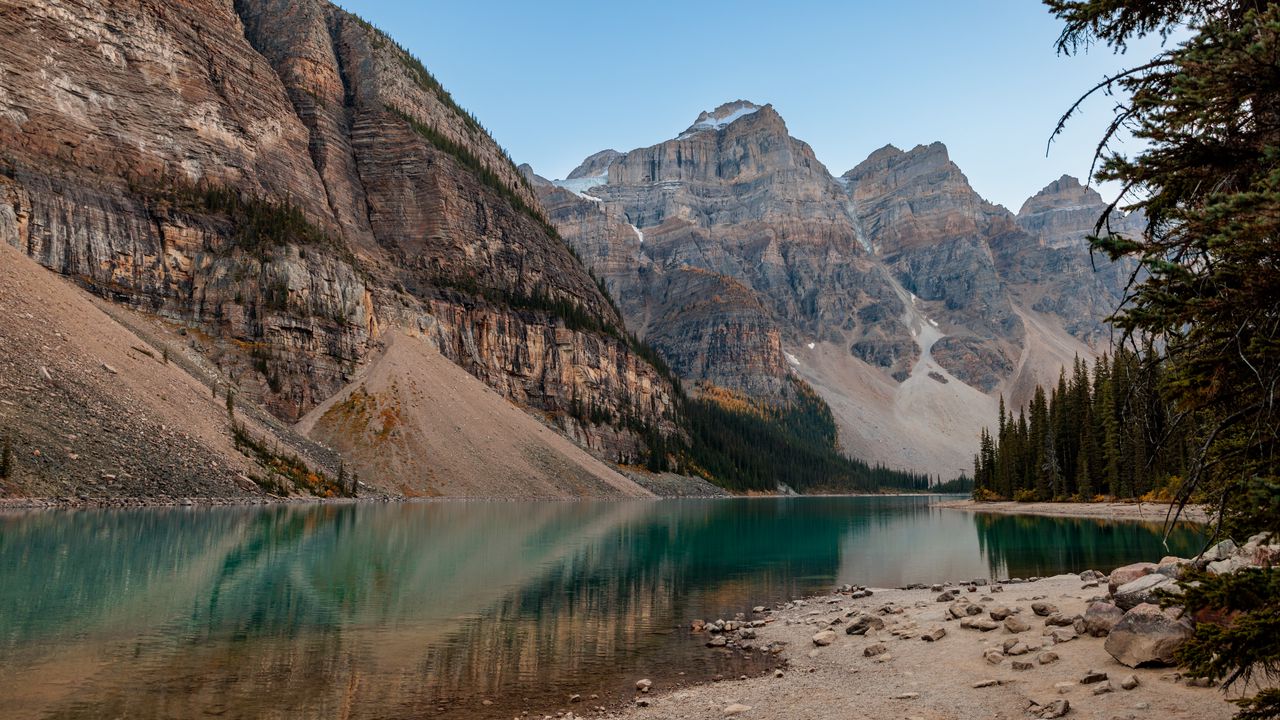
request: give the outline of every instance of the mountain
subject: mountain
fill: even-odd
[[[294,422],[359,381],[378,402],[402,408],[407,417],[432,418],[414,429],[456,438],[464,411],[440,400],[487,386],[500,398],[608,460],[636,461],[648,452],[645,438],[675,435],[675,392],[670,380],[640,355],[608,298],[545,219],[530,185],[475,118],[461,109],[418,61],[366,22],[321,0],[85,1],[72,12],[54,0],[33,0],[5,6],[0,46],[0,241],[95,294],[184,330],[182,352],[196,353],[245,407],[264,406],[277,421]],[[395,351],[380,367],[403,367],[404,340],[414,339],[414,356],[431,368],[436,354],[466,371],[446,375],[451,389],[418,393],[408,379],[382,373],[372,383],[364,370]],[[559,445],[522,450],[559,458],[529,465],[548,494],[578,492],[553,478],[564,466],[587,461]],[[83,486],[96,474],[86,467],[32,467],[25,487]],[[450,493],[449,483],[432,481],[433,458],[414,456],[398,467],[414,494]],[[393,493],[402,490],[364,448],[346,448],[363,481]],[[611,488],[637,489],[614,471],[593,466],[590,472]],[[490,485],[482,494],[518,494],[522,489]],[[22,443],[56,444],[56,438],[21,435]]]
[[[982,199],[939,142],[905,151],[888,145],[837,178],[818,161],[809,145],[793,137],[774,107],[738,100],[701,114],[685,131],[657,145],[624,152],[608,150],[590,156],[564,180],[549,181],[522,167],[558,229],[614,295],[629,327],[656,348],[686,382],[719,386],[773,403],[790,403],[791,378],[800,378],[818,391],[834,413],[844,451],[869,461],[948,476],[970,468],[980,427],[993,423],[1000,395],[1013,407],[1028,399],[1036,383],[1056,381],[1060,366],[1094,354],[1107,340],[1101,320],[1119,303],[1128,269],[1102,262],[1094,270],[1084,240],[1105,205],[1096,193],[1066,176],[1031,199],[1018,215]],[[1126,231],[1140,230],[1140,218],[1119,217]]]

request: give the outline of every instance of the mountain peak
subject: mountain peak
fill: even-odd
[[[762,110],[772,109],[771,105],[759,105],[743,99],[722,104],[713,110],[701,112],[697,119],[679,138],[685,138],[705,130],[721,130],[742,118],[756,113]]]

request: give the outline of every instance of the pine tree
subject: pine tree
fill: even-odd
[[[1094,246],[1114,258],[1135,258],[1144,270],[1129,288],[1130,301],[1111,320],[1126,335],[1158,351],[1167,376],[1158,386],[1197,449],[1188,459],[1188,473],[1177,494],[1183,503],[1198,497],[1218,498],[1224,529],[1242,539],[1255,532],[1280,533],[1280,295],[1280,30],[1280,3],[1268,0],[1045,0],[1065,25],[1058,46],[1066,54],[1100,44],[1122,51],[1135,39],[1179,31],[1186,39],[1164,45],[1154,58],[1105,80],[1093,90],[1123,95],[1099,147],[1097,180],[1115,182],[1126,189],[1129,207],[1143,211],[1149,223],[1140,237],[1123,237],[1109,231],[1107,212],[1098,223]],[[1228,687],[1257,670],[1275,679],[1280,667],[1280,569],[1183,578],[1183,603],[1190,614],[1223,619],[1198,624],[1194,638],[1181,655],[1193,675],[1225,680]],[[1179,452],[1160,418],[1154,418],[1125,461],[1145,470]],[[1242,701],[1241,718],[1280,718],[1280,690],[1272,687]],[[1123,131],[1137,138],[1132,157],[1113,150],[1110,141]],[[1109,479],[1124,482],[1120,458],[1107,457]],[[1147,438],[1158,438],[1154,459]],[[1119,444],[1107,437],[1108,453]]]

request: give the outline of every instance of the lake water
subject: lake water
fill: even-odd
[[[196,509],[111,510],[0,515],[0,718],[186,718],[207,717],[502,718],[567,709],[571,692],[603,702],[626,698],[635,679],[649,677],[664,686],[768,670],[767,655],[708,650],[685,629],[692,618],[714,619],[846,583],[884,586],[986,577],[1022,577],[1113,566],[1197,550],[1201,539],[1192,527],[1177,528],[1165,549],[1160,525],[975,514],[929,507],[925,497],[587,502],[461,502]]]

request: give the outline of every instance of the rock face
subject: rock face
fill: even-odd
[[[1192,625],[1185,620],[1177,618],[1174,610],[1161,610],[1157,605],[1141,604],[1128,611],[1112,629],[1106,640],[1104,647],[1116,660],[1129,667],[1137,667],[1145,665],[1173,665],[1176,661],[1176,651],[1192,634]]]
[[[1094,354],[1098,327],[1083,315],[1118,300],[1122,274],[1093,273],[1082,241],[1097,216],[1082,225],[1096,195],[1060,180],[1028,206],[1026,226],[1012,212],[982,200],[939,142],[905,151],[887,145],[838,179],[831,175],[805,143],[792,137],[774,107],[736,100],[704,113],[673,140],[626,152],[606,150],[589,157],[564,180],[548,181],[525,169],[557,228],[616,297],[628,326],[655,346],[684,380],[709,382],[770,400],[786,400],[788,374],[798,375],[817,389],[834,411],[845,450],[870,461],[952,475],[970,464],[978,428],[993,421],[999,393],[1016,406],[1028,398],[1036,383],[1056,380],[1059,367]],[[1060,212],[1071,194],[1082,195],[1074,214]]]
[[[583,267],[546,225],[532,189],[498,146],[413,58],[361,20],[320,0],[82,1],[72,13],[53,0],[0,2],[0,148],[0,240],[103,296],[184,324],[198,333],[206,356],[234,381],[240,393],[293,421],[344,386],[390,328],[426,336],[445,356],[513,402],[545,415],[571,436],[610,459],[634,459],[645,451],[639,433],[612,428],[645,426],[671,433],[672,389],[668,381],[627,347],[619,318]]]

